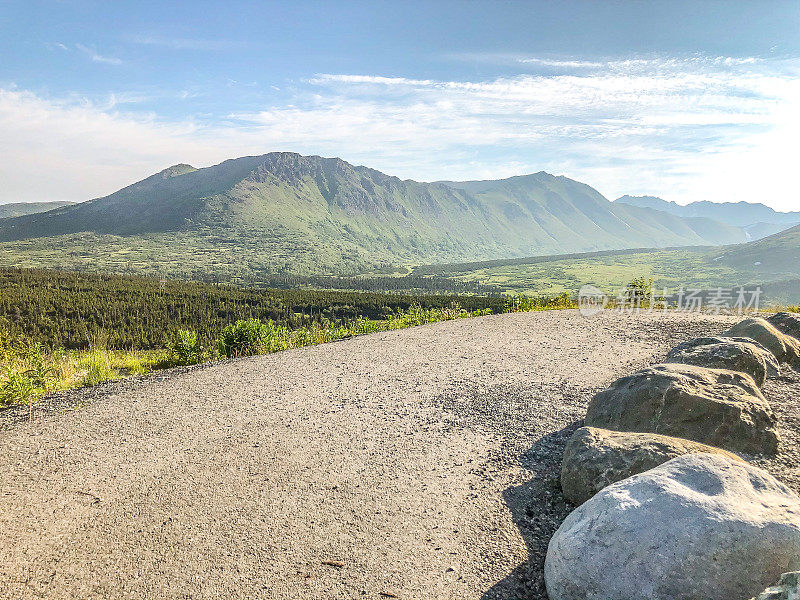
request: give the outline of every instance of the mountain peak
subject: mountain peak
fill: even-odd
[[[198,169],[188,164],[184,163],[173,165],[161,171],[156,175],[163,179],[167,179],[173,177],[196,171],[199,170]]]

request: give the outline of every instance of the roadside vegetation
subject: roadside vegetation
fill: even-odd
[[[205,284],[162,281],[138,277],[94,275],[51,271],[9,269],[0,271],[0,408],[15,405],[33,406],[45,394],[176,366],[199,364],[213,360],[268,353],[324,343],[373,332],[387,331],[450,320],[508,312],[523,312],[576,307],[575,301],[566,292],[556,297],[509,297],[396,295],[314,290],[255,290]]]

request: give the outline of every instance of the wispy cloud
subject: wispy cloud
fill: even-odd
[[[111,65],[121,65],[123,61],[120,59],[115,57],[103,55],[93,49],[81,44],[75,44],[75,48],[90,58],[94,62]]]
[[[651,70],[655,68],[670,68],[693,69],[726,66],[730,67],[757,63],[765,60],[758,57],[746,57],[712,56],[700,53],[669,57],[661,55],[643,56],[628,59],[612,58],[587,60],[573,57],[545,56],[530,56],[517,54],[491,53],[465,53],[447,54],[442,58],[462,62],[471,62],[510,67],[517,66],[529,67],[533,70],[571,72],[582,75],[591,70],[628,70],[637,68]]]
[[[590,61],[568,60],[560,60],[537,58],[518,58],[518,63],[538,65],[549,67],[577,69],[587,69],[603,67],[606,63]]]
[[[681,201],[705,199],[765,201],[786,208],[792,202],[785,190],[794,189],[796,142],[800,135],[800,60],[690,56],[600,61],[566,60],[561,73],[527,73],[478,81],[455,81],[338,73],[319,74],[293,85],[285,103],[205,118],[165,121],[154,115],[120,111],[119,99],[109,103],[48,99],[20,90],[0,91],[0,151],[15,158],[0,164],[0,174],[8,195],[35,192],[41,197],[80,199],[108,192],[171,163],[188,162],[201,166],[235,156],[283,149],[340,157],[401,176],[423,180],[500,177],[545,169],[586,181],[611,197],[627,193],[650,193]],[[45,161],[54,175],[52,185],[28,172],[31,165]]]
[[[128,36],[126,40],[135,44],[168,48],[175,50],[190,50],[215,51],[245,47],[248,43],[243,40],[211,39],[180,38],[156,36],[152,35],[136,35],[134,36]]]

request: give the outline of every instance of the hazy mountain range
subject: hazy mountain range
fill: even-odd
[[[687,205],[680,205],[674,202],[669,202],[655,196],[634,196],[626,195],[619,198],[614,202],[635,206],[654,209],[678,216],[691,218],[698,217],[708,218],[731,225],[741,227],[748,235],[748,239],[756,240],[784,230],[800,223],[800,212],[778,212],[763,204],[759,203],[737,202],[715,203],[707,201],[691,203]]]
[[[0,219],[44,212],[57,208],[74,204],[73,202],[61,201],[53,201],[51,202],[27,202],[0,204]]]

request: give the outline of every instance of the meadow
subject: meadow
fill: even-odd
[[[465,283],[478,283],[512,293],[552,295],[567,292],[574,294],[585,284],[591,284],[613,295],[637,277],[652,278],[656,289],[673,292],[683,286],[704,289],[751,284],[751,274],[715,262],[710,248],[682,248],[658,250],[629,250],[502,260],[420,267],[413,270],[414,275],[444,278]]]

